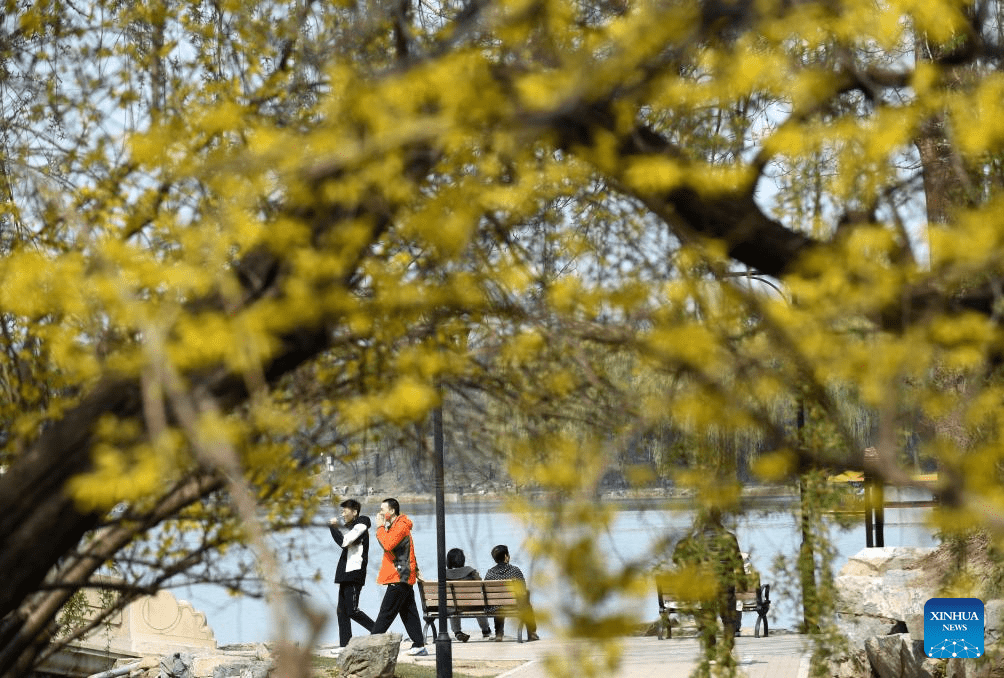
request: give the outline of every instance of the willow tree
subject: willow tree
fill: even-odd
[[[225,545],[306,516],[317,499],[309,460],[295,454],[288,441],[315,423],[293,395],[309,373],[318,405],[348,439],[371,426],[413,427],[447,394],[492,398],[542,424],[497,443],[501,449],[548,451],[512,472],[562,494],[554,519],[605,521],[607,513],[579,510],[617,444],[670,423],[694,431],[736,431],[762,442],[761,475],[774,479],[860,463],[860,446],[832,386],[878,414],[879,470],[889,483],[911,482],[897,460],[902,413],[953,426],[926,443],[942,466],[948,524],[1000,530],[1000,260],[1001,46],[994,35],[1001,8],[993,1],[729,0],[575,3],[562,0],[456,4],[175,1],[9,2],[0,33],[4,159],[0,286],[3,446],[0,458],[0,675],[18,675],[45,653],[57,611],[109,561],[122,560],[136,593],[171,584]],[[569,626],[596,638],[630,622],[591,613],[610,592],[639,583],[641,566],[612,571],[583,530],[554,531],[548,555],[582,589]],[[598,437],[551,424],[571,401],[617,412],[594,419],[613,429]],[[680,476],[722,503],[735,493],[735,478],[705,471]],[[784,415],[782,403],[803,402],[824,435],[800,436]],[[602,356],[605,350],[628,353],[650,386],[637,389]],[[735,282],[748,271],[784,290],[784,301]],[[939,204],[935,224],[911,207],[926,198]],[[924,192],[966,187],[964,200]]]

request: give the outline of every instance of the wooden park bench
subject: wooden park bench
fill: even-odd
[[[741,626],[741,614],[747,612],[755,612],[757,616],[754,629],[755,637],[760,637],[761,623],[764,637],[770,635],[767,616],[770,606],[770,584],[760,585],[759,574],[753,570],[747,554],[743,552],[743,560],[750,589],[736,592],[737,610],[739,621],[738,633]],[[672,576],[664,574],[656,574],[656,586],[660,616],[658,634],[658,639],[671,638],[672,631],[670,615],[676,613],[692,614],[695,603],[690,602],[680,603],[675,599],[672,589]]]
[[[521,597],[525,600],[530,595],[522,580],[451,580],[446,582],[446,604],[448,616],[462,618],[491,617],[502,617],[515,618],[517,622],[517,642],[522,643],[525,624],[520,618],[520,599],[517,595],[517,591],[526,591]],[[419,579],[418,584],[424,622],[424,634],[435,636],[435,623],[439,616],[439,593],[437,581],[424,581]]]

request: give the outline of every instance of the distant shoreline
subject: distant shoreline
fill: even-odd
[[[691,491],[670,490],[614,491],[600,493],[594,500],[598,503],[617,506],[620,510],[687,510],[693,507],[697,496]],[[481,510],[502,508],[511,503],[518,503],[543,506],[552,501],[561,501],[560,496],[552,493],[530,491],[510,494],[492,493],[478,494],[444,493],[445,504],[451,511],[462,510]],[[745,488],[741,502],[746,509],[770,508],[784,508],[799,500],[797,489],[785,486]],[[420,514],[435,512],[435,496],[431,493],[403,493],[395,496],[410,513]]]
[[[614,505],[620,510],[689,510],[695,507],[696,495],[691,491],[668,490],[614,491],[600,493],[594,501],[606,505]],[[528,504],[534,506],[546,506],[549,502],[560,501],[560,496],[550,493],[529,491],[520,493],[506,494],[499,493],[467,494],[452,492],[444,493],[445,506],[451,511],[478,511],[498,509],[506,510],[508,504]],[[758,486],[743,489],[741,503],[743,510],[778,510],[790,508],[799,502],[799,493],[797,488],[789,486]],[[431,493],[402,493],[395,496],[412,514],[435,513],[435,496]],[[932,507],[938,504],[932,499],[887,499],[884,503],[884,508]],[[854,507],[831,512],[854,513],[864,513],[863,508]],[[378,496],[374,493],[365,498],[372,500]]]

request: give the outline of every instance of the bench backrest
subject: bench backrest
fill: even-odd
[[[678,584],[678,580],[672,573],[662,572],[656,572],[654,577],[655,581],[657,594],[660,607],[669,601],[674,601],[678,599],[679,595],[673,592],[674,586]],[[736,590],[736,599],[744,602],[756,600],[759,587],[759,575],[757,574],[754,582],[753,578],[748,577],[748,583],[753,583],[754,587],[743,590]]]
[[[489,581],[471,580],[452,580],[446,582],[446,606],[460,612],[480,611],[485,612],[487,608],[515,608],[519,602],[516,591],[522,588],[523,582],[516,580],[493,580]],[[427,614],[438,614],[439,606],[438,581],[418,581],[423,610]]]

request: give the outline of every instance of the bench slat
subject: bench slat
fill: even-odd
[[[512,598],[507,598],[489,599],[487,605],[482,601],[456,601],[450,598],[446,598],[446,607],[453,608],[476,610],[484,610],[485,608],[506,607],[516,607],[520,602]],[[426,607],[434,608],[439,606],[439,598],[426,600]]]
[[[456,581],[448,581],[446,587],[446,604],[450,607],[474,607],[515,606],[519,604],[520,599],[513,589],[511,581],[505,580],[480,581],[476,580],[460,580]],[[438,606],[439,601],[438,582],[434,581],[423,581],[421,588],[423,605],[430,606]]]
[[[448,617],[462,619],[472,619],[480,617],[492,618],[496,616],[511,618],[518,618],[518,611],[515,609],[502,609],[487,615],[483,610],[462,612],[456,612],[451,609],[448,613]],[[439,616],[438,610],[431,607],[423,617],[429,624]]]
[[[454,598],[458,600],[482,600],[486,597],[484,592],[477,590],[473,591],[469,590],[462,590],[454,589],[448,585],[447,588],[447,593],[450,598]],[[486,593],[488,598],[514,598],[515,594],[511,591],[500,591],[494,592],[490,591]],[[438,588],[431,590],[438,597]],[[429,595],[428,589],[425,595]]]
[[[512,580],[451,580],[446,582],[446,610],[450,617],[465,618],[487,616],[501,616],[520,619],[523,596],[530,595],[522,581]],[[439,581],[418,580],[423,619],[425,620],[425,636],[434,628],[434,620],[439,614]],[[517,641],[522,642],[522,631],[525,626],[521,620],[517,627]],[[522,595],[516,595],[517,589]]]
[[[458,603],[462,605],[475,604],[495,604],[516,604],[518,598],[510,592],[485,596],[479,594],[467,594],[467,593],[455,595],[447,588],[447,601],[449,604]],[[424,599],[432,604],[438,604],[439,599],[438,590],[431,590],[433,591],[425,590]]]

